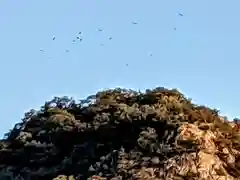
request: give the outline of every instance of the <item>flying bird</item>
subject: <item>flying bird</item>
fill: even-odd
[[[78,37],[76,38],[80,41],[82,41],[82,38]]]
[[[76,42],[74,41],[76,40],[72,40],[72,43]]]
[[[55,35],[52,39],[53,40],[57,39],[56,38]]]
[[[183,16],[183,14],[182,13],[178,13],[179,16]]]
[[[98,29],[99,32],[100,30],[100,32],[104,30],[100,29]]]
[[[176,30],[176,28],[173,29]]]
[[[132,23],[132,24],[136,24],[135,25],[139,23],[133,22]]]
[[[44,50],[40,49],[40,52],[44,52]]]
[[[69,52],[69,50],[66,50],[66,52]]]
[[[108,39],[111,40],[113,38],[111,37]]]
[[[83,33],[81,32],[77,33],[79,34]]]

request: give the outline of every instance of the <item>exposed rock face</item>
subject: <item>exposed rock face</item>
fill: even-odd
[[[240,179],[240,146],[239,121],[228,122],[218,115],[218,111],[202,106],[195,105],[176,90],[168,90],[164,88],[157,88],[152,90],[148,90],[144,93],[121,89],[108,90],[89,97],[79,103],[65,97],[61,98],[56,98],[46,104],[38,111],[32,110],[25,114],[25,118],[12,129],[0,143],[0,180],[15,179],[33,180],[37,179],[50,180],[54,179],[64,180],[91,179],[100,180],[107,179],[118,180],[133,179],[160,180],[235,180]]]

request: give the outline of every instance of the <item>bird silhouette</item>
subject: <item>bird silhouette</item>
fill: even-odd
[[[179,16],[183,16],[183,14],[182,13],[178,13]]]
[[[173,29],[176,30],[176,28]]]
[[[69,52],[69,50],[66,50],[66,52]]]
[[[78,37],[76,38],[80,41],[82,41],[82,38]]]
[[[44,50],[40,49],[40,52],[44,52]]]
[[[100,30],[100,32],[104,30],[100,29],[98,29],[99,32]]]
[[[113,38],[111,37],[108,39],[111,40]]]
[[[56,38],[55,35],[52,39],[53,40],[57,39]]]
[[[78,34],[81,34],[83,32],[78,32]]]
[[[136,24],[135,25],[139,23],[133,22],[132,23],[132,24]]]
[[[74,41],[76,40],[72,40],[72,43],[76,42]]]

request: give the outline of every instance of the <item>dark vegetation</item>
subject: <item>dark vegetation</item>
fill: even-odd
[[[125,180],[129,179],[176,180],[212,180],[227,180],[240,179],[240,141],[238,119],[230,123],[219,116],[218,111],[207,107],[194,105],[177,90],[170,90],[163,88],[157,88],[143,93],[130,90],[120,89],[109,90],[98,93],[78,102],[66,97],[56,98],[42,106],[39,111],[33,110],[27,112],[21,122],[15,125],[13,129],[0,141],[0,179],[46,180],[59,179],[99,179]]]

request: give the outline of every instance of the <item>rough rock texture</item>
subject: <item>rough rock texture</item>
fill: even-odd
[[[152,90],[148,90],[144,93],[121,89],[108,90],[89,97],[79,103],[65,97],[61,98],[55,98],[51,101],[46,103],[39,111],[31,110],[25,116],[0,142],[0,180],[14,179],[35,180],[41,179],[46,180],[65,180],[90,179],[101,180],[105,179],[120,180],[144,180],[218,180],[240,180],[240,143],[239,124],[237,119],[231,123],[218,115],[218,111],[202,106],[195,105],[176,90],[168,90],[164,88],[157,88]]]

